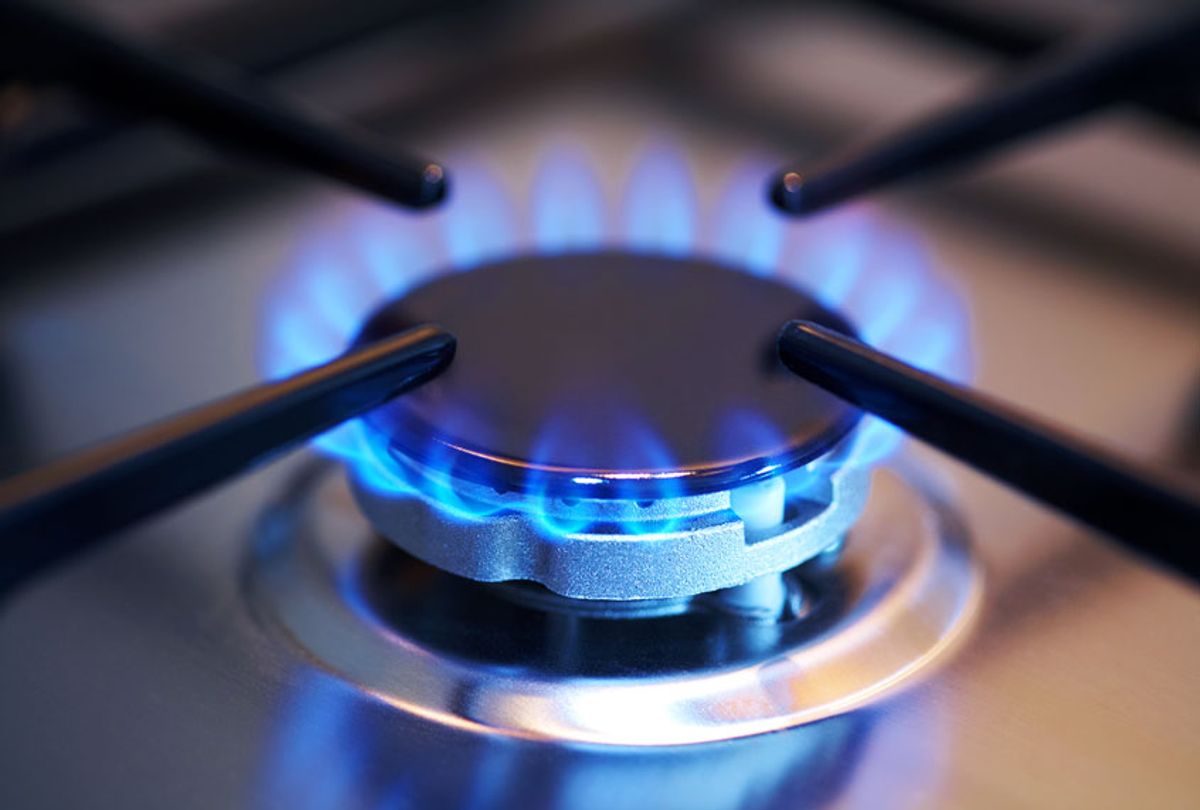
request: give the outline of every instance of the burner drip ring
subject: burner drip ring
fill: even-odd
[[[685,612],[637,619],[576,616],[516,603],[486,586],[435,569],[381,541],[357,509],[340,475],[311,475],[269,516],[270,528],[251,563],[251,592],[261,605],[268,632],[280,630],[351,687],[435,723],[520,737],[615,745],[676,745],[736,738],[818,721],[876,701],[944,657],[964,634],[976,612],[981,590],[980,568],[955,516],[892,471],[878,471],[865,509],[834,563],[814,562],[784,575],[803,581],[806,603],[799,617],[766,623],[713,607],[701,596]]]

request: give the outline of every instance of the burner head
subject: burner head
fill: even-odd
[[[376,340],[423,322],[438,322],[457,336],[460,348],[453,366],[438,379],[372,413],[369,424],[388,438],[390,452],[474,483],[512,492],[548,491],[563,496],[632,500],[701,493],[730,489],[789,470],[828,453],[855,425],[859,412],[786,371],[776,357],[776,329],[790,319],[803,317],[852,334],[847,321],[794,288],[705,260],[608,252],[511,258],[434,280],[375,311],[358,336],[359,343]]]
[[[355,495],[373,526],[406,551],[446,571],[487,582],[530,580],[572,600],[669,600],[737,586],[762,578],[775,610],[781,609],[778,574],[836,546],[861,509],[867,493],[867,471],[845,462],[858,412],[787,372],[776,357],[776,329],[791,318],[808,318],[848,332],[847,322],[794,289],[705,260],[613,253],[512,258],[432,281],[375,312],[359,335],[365,343],[425,322],[439,322],[457,335],[459,348],[454,364],[439,378],[373,412],[366,420],[399,477],[427,497],[412,498],[369,476],[353,479]]]

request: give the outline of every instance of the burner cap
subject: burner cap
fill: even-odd
[[[458,336],[458,353],[450,369],[439,378],[375,411],[367,421],[389,438],[392,451],[460,478],[509,491],[551,491],[561,495],[647,499],[727,489],[795,467],[828,452],[856,423],[858,411],[789,373],[776,358],[775,339],[780,325],[796,317],[852,333],[847,321],[794,288],[706,260],[606,252],[507,259],[430,281],[374,312],[359,335],[358,343],[379,339],[424,322],[437,322]]]

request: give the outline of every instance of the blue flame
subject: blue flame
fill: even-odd
[[[444,224],[445,247],[451,268],[459,270],[468,269],[488,260],[508,254],[513,247],[512,236],[515,232],[513,206],[503,186],[481,162],[470,158],[463,158],[450,164],[456,166],[454,185],[454,201],[445,207]]]
[[[362,261],[377,291],[389,298],[399,296],[409,288],[431,274],[438,267],[431,253],[420,239],[418,234],[406,233],[379,217],[365,218],[356,224],[354,236],[361,247]]]
[[[772,163],[764,159],[746,161],[733,171],[716,207],[715,242],[711,247],[713,254],[734,266],[741,266],[758,275],[770,275],[778,265],[785,233],[784,222],[781,215],[763,205],[763,178],[770,176]]]
[[[784,221],[764,200],[762,185],[772,163],[752,160],[734,169],[710,212],[700,210],[695,179],[681,150],[657,141],[637,155],[617,210],[612,210],[585,150],[565,143],[547,150],[532,178],[525,234],[510,191],[479,160],[456,161],[454,196],[447,206],[431,215],[401,215],[389,209],[361,204],[336,215],[334,229],[312,228],[317,237],[303,243],[285,278],[266,292],[261,364],[265,375],[276,379],[328,360],[347,347],[369,309],[440,273],[460,271],[521,251],[551,253],[612,247],[668,255],[708,254],[754,274],[777,277],[845,313],[867,341],[919,367],[956,379],[968,379],[971,370],[966,312],[960,295],[938,271],[935,258],[912,232],[862,206],[850,206],[808,222]],[[606,528],[577,515],[546,478],[531,478],[532,495],[507,499],[502,487],[467,494],[452,472],[449,450],[433,446],[424,449],[420,470],[393,455],[383,437],[356,420],[316,439],[321,451],[344,460],[361,485],[390,496],[423,498],[453,520],[479,521],[511,509],[525,511],[547,536]],[[892,454],[903,441],[902,432],[870,416],[858,427],[847,459],[817,461],[786,476],[789,497],[806,497],[812,485],[828,477],[827,464],[875,464]],[[739,413],[729,415],[716,444],[733,452],[747,440],[783,443],[774,426],[760,414]],[[675,467],[655,431],[631,417],[629,469],[663,470]],[[551,421],[544,428],[532,462],[551,457],[570,434],[570,424]],[[652,476],[659,500],[682,496],[681,482],[667,474]],[[622,521],[622,533],[650,533],[674,528],[648,519]],[[631,474],[631,499],[634,478],[644,494],[645,474]],[[602,482],[579,478],[579,487]]]
[[[788,444],[784,435],[776,425],[762,414],[748,409],[735,409],[724,415],[718,428],[719,432],[716,442],[717,451],[726,457],[735,458],[740,455],[745,447],[771,447],[782,448]],[[754,475],[769,474],[776,472],[777,467],[766,467],[755,471]]]
[[[780,260],[779,272],[784,279],[811,293],[826,306],[835,309],[842,309],[871,264],[872,254],[876,248],[878,232],[871,217],[854,208],[848,208],[798,225],[789,249]]]
[[[605,232],[604,200],[597,179],[585,152],[580,148],[563,145],[550,149],[542,162],[534,182],[531,204],[534,217],[534,237],[537,248],[543,253],[559,253],[567,251],[584,251],[599,248],[602,244]]]
[[[348,463],[359,485],[381,495],[419,497],[436,506],[446,517],[463,522],[478,522],[503,512],[522,512],[550,538],[585,531],[605,531],[612,527],[584,510],[573,509],[590,484],[611,486],[613,481],[578,477],[573,482],[578,488],[565,493],[556,477],[535,467],[527,476],[526,491],[521,497],[505,498],[506,489],[499,485],[469,496],[450,472],[454,454],[445,446],[432,441],[421,451],[421,470],[415,469],[415,463],[395,457],[381,434],[366,427],[360,419],[338,429],[339,442],[319,442],[320,448]],[[675,467],[665,446],[648,426],[632,420],[624,426],[624,433],[630,437],[628,456],[622,462],[631,470],[661,470]],[[560,447],[581,447],[581,437],[572,432],[571,422],[565,419],[551,419],[543,426],[532,453],[534,459],[552,457]],[[648,474],[655,479],[658,499],[683,497],[682,483],[675,473],[630,473],[628,488],[623,494],[621,482],[617,482],[615,498],[635,502],[644,497],[639,486]],[[679,519],[645,516],[621,521],[621,532],[629,536],[675,531]]]
[[[696,195],[690,170],[680,150],[656,142],[645,149],[633,168],[628,184],[624,209],[625,234],[628,248],[641,252],[683,256],[691,252],[695,243]]]

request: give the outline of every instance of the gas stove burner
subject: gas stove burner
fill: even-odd
[[[666,600],[732,587],[794,567],[836,543],[857,514],[865,494],[864,472],[844,463],[858,414],[835,398],[788,375],[775,356],[773,324],[803,316],[849,332],[847,321],[795,289],[708,261],[609,252],[509,259],[434,280],[380,309],[367,321],[359,340],[376,340],[424,322],[438,322],[457,334],[461,348],[452,368],[439,379],[375,412],[367,421],[386,461],[426,498],[399,497],[360,478],[355,487],[364,509],[382,533],[411,553],[446,570],[482,581],[532,580],[575,600]],[[483,519],[465,523],[444,514],[448,504]],[[784,590],[777,584],[768,589],[779,604]]]
[[[352,501],[341,477],[314,466],[268,516],[250,579],[267,616],[327,669],[379,700],[438,724],[521,737],[619,745],[675,745],[739,738],[836,716],[888,694],[942,658],[970,624],[980,593],[979,569],[955,515],[898,474],[880,470],[865,510],[841,552],[821,556],[782,575],[792,597],[791,610],[768,619],[744,610],[743,589],[651,603],[608,603],[563,599],[531,585],[483,585],[438,570],[383,543]]]
[[[271,517],[251,573],[269,614],[322,665],[366,693],[435,723],[526,737],[615,744],[666,745],[737,738],[840,714],[883,694],[938,658],[965,628],[979,591],[978,569],[954,518],[911,483],[875,466],[898,447],[900,434],[798,380],[779,365],[774,347],[778,325],[798,316],[858,335],[925,369],[960,375],[968,358],[964,312],[916,239],[862,209],[840,212],[786,236],[761,203],[761,172],[730,183],[716,208],[703,213],[681,155],[649,149],[630,175],[619,214],[608,212],[587,160],[545,160],[531,200],[531,233],[514,224],[515,202],[477,170],[461,174],[455,205],[423,224],[357,212],[303,252],[268,304],[264,363],[270,376],[284,375],[418,322],[438,321],[458,336],[458,357],[442,378],[316,440],[316,447],[343,463],[348,476],[321,475],[298,486]]]

